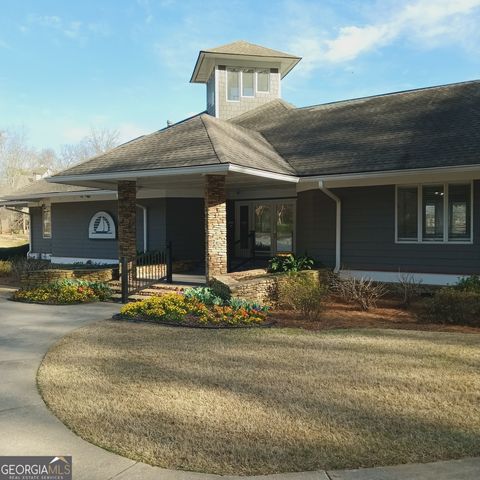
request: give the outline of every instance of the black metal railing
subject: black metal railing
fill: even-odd
[[[128,303],[130,296],[158,282],[163,282],[172,283],[172,272],[173,268],[172,261],[172,243],[168,242],[165,250],[149,252],[138,255],[134,260],[129,260],[125,257],[120,258],[120,274],[122,303]]]
[[[240,268],[249,262],[253,260],[254,261],[256,256],[255,241],[255,231],[251,230],[247,236],[248,244],[248,248],[250,253],[249,257],[242,258],[240,262],[233,267],[232,257],[235,255],[236,246],[241,243],[243,239],[239,239],[234,242],[232,246],[232,251],[227,260],[227,271],[231,272]]]

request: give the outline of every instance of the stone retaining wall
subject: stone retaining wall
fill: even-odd
[[[219,295],[223,297],[234,297],[266,304],[274,304],[278,298],[278,291],[279,285],[283,282],[288,281],[289,275],[285,273],[278,273],[276,274],[266,274],[258,277],[241,279],[236,279],[229,275],[218,275],[209,281],[209,286]],[[327,272],[327,270],[308,270],[297,273],[301,275],[311,276],[320,282]]]
[[[74,279],[90,281],[107,282],[112,281],[114,274],[113,269],[109,268],[104,269],[53,269],[37,270],[22,274],[20,281],[21,288],[33,288],[63,279]]]

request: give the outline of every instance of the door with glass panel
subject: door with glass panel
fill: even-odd
[[[255,255],[267,257],[282,253],[292,253],[294,249],[295,221],[295,201],[289,200],[270,201],[251,201],[238,203],[236,211],[236,255],[242,257],[251,256],[251,237],[248,233],[253,232]]]

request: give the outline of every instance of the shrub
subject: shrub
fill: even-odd
[[[440,323],[477,326],[480,327],[480,292],[468,290],[461,290],[455,287],[444,287],[436,292],[433,297],[425,302],[424,309],[424,315],[428,320]]]
[[[188,296],[172,293],[156,297],[150,297],[138,302],[131,303],[123,306],[120,312],[124,317],[135,319],[145,319],[153,321],[162,321],[176,323],[211,325],[229,325],[234,326],[259,324],[264,322],[267,314],[266,309],[255,306],[251,304],[247,306],[214,305],[207,305],[199,300],[192,294]]]
[[[100,300],[105,300],[111,297],[111,292],[109,286],[98,282],[91,282],[79,280],[63,280],[51,283],[43,286],[30,289],[20,289],[14,293],[12,299],[19,301],[37,303],[60,304],[66,304],[85,303]]]
[[[407,308],[410,306],[413,301],[419,298],[422,294],[422,281],[416,281],[414,275],[410,273],[400,272],[398,278],[398,283],[394,285],[394,289],[402,298],[402,305]]]
[[[223,305],[224,301],[221,297],[214,292],[211,288],[207,287],[197,287],[195,288],[189,288],[184,291],[184,296],[191,299],[195,299],[198,301],[206,304],[207,305]]]
[[[461,291],[466,291],[471,292],[480,293],[480,277],[477,275],[472,275],[472,276],[465,278],[459,279],[459,280],[455,286],[455,288]]]
[[[297,272],[303,270],[308,270],[312,268],[314,264],[314,260],[307,256],[301,257],[296,257],[290,253],[289,255],[285,255],[279,256],[274,257],[269,260],[269,264],[268,271],[272,273],[285,272]]]
[[[349,277],[342,279],[335,275],[332,280],[332,289],[344,302],[356,304],[362,310],[367,311],[371,308],[376,306],[378,299],[385,295],[386,289],[384,285],[367,278],[361,278]]]
[[[309,319],[317,319],[323,309],[323,304],[328,291],[327,287],[316,279],[310,276],[306,276],[294,275],[279,284],[278,299],[280,305],[294,310],[299,311]]]
[[[6,261],[0,260],[0,277],[7,277],[11,275],[12,271],[12,262],[10,261]]]
[[[253,311],[251,310],[269,312],[269,307],[265,305],[261,305],[260,303],[250,301],[235,297],[231,297],[225,304],[229,306],[234,309],[245,309],[248,311]]]

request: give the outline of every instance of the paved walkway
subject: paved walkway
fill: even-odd
[[[86,442],[67,429],[45,406],[36,389],[36,371],[45,353],[54,342],[70,331],[92,321],[108,318],[119,309],[117,305],[100,303],[81,306],[40,306],[11,302],[6,299],[10,293],[7,289],[0,289],[0,455],[73,455],[73,479],[78,480],[174,480],[245,479],[248,477],[226,477],[161,469],[136,462],[108,452]],[[468,480],[480,478],[480,459],[464,459],[464,460],[417,465],[346,471],[314,472],[272,475],[252,478],[270,480],[445,480]]]

